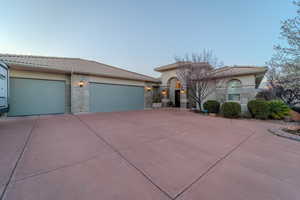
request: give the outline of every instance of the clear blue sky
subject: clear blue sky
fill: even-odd
[[[174,62],[174,56],[183,56],[187,53],[194,53],[201,52],[203,48],[209,48],[227,65],[263,65],[272,56],[272,47],[278,40],[280,29],[280,21],[295,15],[295,9],[290,0],[181,0],[89,0],[85,1],[67,0],[7,0],[1,2],[0,21],[0,53],[6,53],[27,54],[53,56],[76,57],[91,59],[149,75],[158,76],[153,70],[154,67]]]

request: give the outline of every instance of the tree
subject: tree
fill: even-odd
[[[177,56],[176,58],[175,56],[175,61],[178,62],[185,62],[202,63],[206,63],[210,64],[213,68],[217,68],[225,66],[224,65],[223,61],[219,61],[219,60],[212,50],[208,49],[203,49],[201,53],[198,54],[194,53],[189,56],[187,53],[186,56],[182,58]]]
[[[300,60],[300,1],[293,1],[294,5],[297,6],[297,13],[296,17],[288,19],[283,21],[281,27],[281,31],[280,35],[282,40],[284,40],[286,44],[287,45],[283,46],[279,44],[274,47],[276,53],[275,53],[273,57],[273,61],[276,61],[277,66],[281,72],[286,74],[297,73],[299,76],[300,70],[300,64],[299,66]]]
[[[281,99],[287,104],[291,107],[296,106],[294,105],[300,104],[300,76],[288,75],[286,76],[281,78],[278,80],[279,81],[274,83],[274,89],[276,93],[276,97],[277,96]]]
[[[267,100],[281,99],[283,101],[288,105],[291,107],[295,106],[299,104],[300,104],[300,87],[298,87],[300,84],[300,77],[291,75],[289,76],[281,77],[281,78],[275,81],[271,82],[272,85],[269,85],[269,87],[260,91],[257,93],[256,98],[261,98]]]
[[[263,99],[269,101],[269,100],[273,100],[277,98],[275,94],[274,96],[274,90],[271,88],[266,88],[261,90],[256,94],[256,98],[259,99]]]
[[[213,55],[212,51],[203,50],[203,51],[200,55],[194,54],[190,57],[188,55],[183,59],[175,58],[179,66],[177,70],[177,76],[181,84],[184,89],[188,88],[188,95],[194,102],[198,104],[200,111],[202,111],[202,104],[205,99],[216,90],[216,83],[217,81],[215,77],[214,69],[219,66],[223,65],[221,61],[220,63],[217,58]]]
[[[292,2],[297,6],[297,13],[296,17],[285,20],[282,22],[281,31],[280,35],[286,44],[285,46],[279,45],[274,46],[275,53],[268,63],[269,67],[269,70],[267,75],[268,83],[271,89],[272,93],[289,105],[292,106],[300,103],[300,97],[299,93],[300,83],[300,0]]]

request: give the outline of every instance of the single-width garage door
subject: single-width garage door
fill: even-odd
[[[42,80],[34,79],[10,78],[10,92],[9,103],[10,109],[8,115],[11,116],[39,115],[40,114],[59,114],[65,112],[65,82],[63,81]]]
[[[144,109],[144,87],[134,86],[120,85],[106,84],[94,83],[90,83],[90,112],[106,112],[121,111],[136,110],[140,110]]]

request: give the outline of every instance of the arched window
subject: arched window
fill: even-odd
[[[237,79],[233,79],[229,81],[228,82],[227,84],[229,89],[240,88],[242,85],[241,81]]]
[[[227,89],[228,93],[227,98],[228,101],[240,101],[240,93],[239,88],[243,87],[242,86],[242,84],[240,80],[236,79],[231,79],[233,80],[228,81],[227,85]]]

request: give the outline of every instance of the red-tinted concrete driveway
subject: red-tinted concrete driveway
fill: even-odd
[[[0,122],[0,188],[1,198],[9,200],[63,200],[101,199],[106,200],[151,200],[178,199],[182,200],[215,199],[225,199],[232,200],[249,199],[253,200],[280,199],[293,200],[300,199],[300,142],[293,141],[275,136],[269,133],[267,129],[276,125],[257,121],[235,120],[201,116],[190,112],[168,111],[137,111],[133,112],[88,114],[75,116],[71,115],[49,116],[9,119]]]

